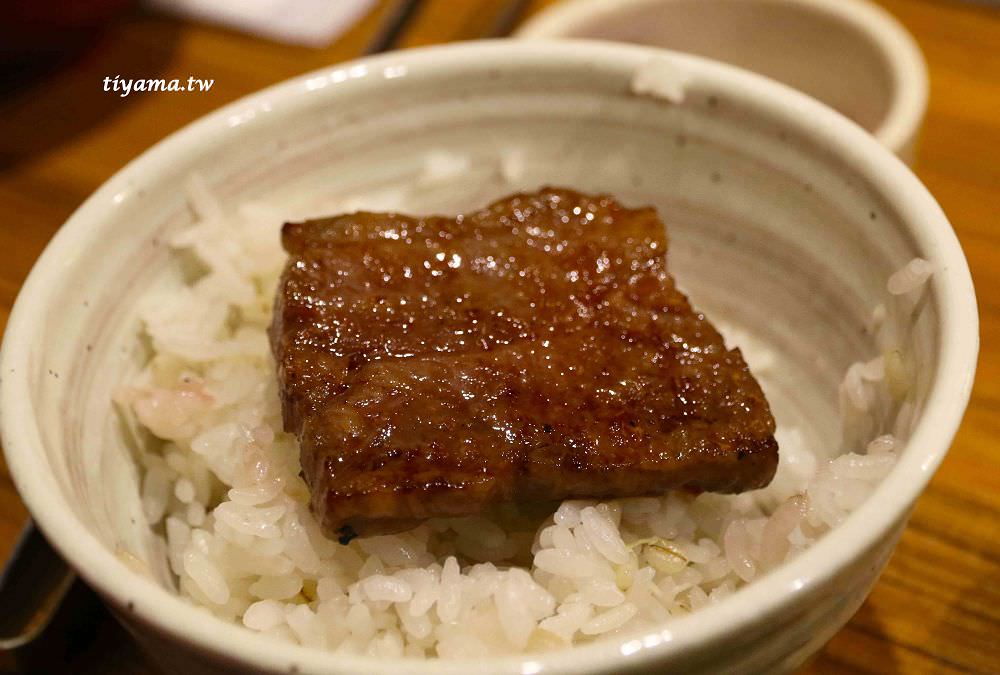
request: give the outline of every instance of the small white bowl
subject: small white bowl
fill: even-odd
[[[610,43],[506,42],[445,46],[390,54],[317,71],[235,102],[164,140],[120,171],[86,201],[54,237],[27,279],[9,319],[0,360],[3,446],[14,481],[39,526],[55,547],[101,595],[167,672],[352,673],[474,673],[775,672],[793,668],[830,638],[860,605],[890,555],[915,501],[947,451],[969,398],[978,348],[977,315],[971,278],[957,239],[936,202],[907,168],[860,128],[801,93],[756,75],[691,56]],[[136,319],[137,304],[153,290],[181,288],[184,271],[163,241],[193,220],[179,185],[191,172],[200,172],[228,209],[249,199],[269,198],[281,211],[332,210],[347,197],[376,203],[395,193],[412,212],[465,210],[517,189],[548,183],[616,194],[627,204],[656,204],[669,226],[671,267],[700,309],[770,344],[783,360],[768,394],[780,423],[798,424],[821,452],[837,451],[837,386],[848,363],[879,353],[867,324],[879,303],[914,367],[915,414],[902,430],[909,438],[893,469],[867,502],[804,554],[726,599],[646,634],[549,653],[465,661],[374,660],[275,642],[217,618],[171,592],[163,546],[141,517],[138,467],[111,403],[113,392],[142,366],[145,354]],[[916,256],[930,260],[937,269],[918,305],[885,292],[889,274]],[[425,159],[432,151],[459,155],[462,169],[444,178],[427,175]],[[666,98],[635,95],[636,74],[658,73],[653,89]]]
[[[613,40],[659,47],[696,54],[755,71],[796,88],[824,102],[860,124],[905,161],[912,164],[916,139],[927,107],[928,79],[923,56],[910,34],[885,10],[865,0],[564,0],[534,16],[517,31],[518,38],[575,38]]]

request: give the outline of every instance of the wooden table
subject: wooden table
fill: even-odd
[[[871,596],[854,618],[803,672],[813,673],[1000,672],[1000,230],[996,207],[1000,185],[1000,11],[952,0],[885,0],[884,4],[913,32],[928,57],[933,90],[916,171],[948,213],[968,256],[979,295],[982,343],[978,378],[965,421],[950,454],[919,503],[895,555]],[[0,96],[0,318],[4,323],[21,283],[53,232],[98,185],[154,142],[200,116],[249,92],[301,73],[357,56],[375,33],[390,7],[386,2],[335,44],[322,50],[288,47],[219,29],[141,13],[124,17],[68,65],[35,76]],[[429,0],[407,30],[402,47],[475,37],[484,33],[501,1]],[[94,641],[73,655],[71,667],[74,672],[152,672],[120,629],[104,614],[96,624]],[[216,79],[210,93],[131,95],[124,99],[101,90],[104,76]],[[0,560],[5,559],[27,514],[0,462]],[[527,11],[538,11],[546,0],[535,0]]]

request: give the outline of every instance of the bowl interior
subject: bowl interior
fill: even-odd
[[[23,363],[32,418],[23,421],[38,433],[41,455],[33,460],[51,483],[46,508],[71,512],[118,559],[167,588],[173,588],[162,541],[143,521],[136,454],[148,450],[113,408],[112,396],[148,356],[136,317],[137,307],[156,289],[180,288],[186,275],[167,245],[170,234],[194,221],[181,185],[194,172],[201,174],[229,210],[248,203],[266,203],[281,219],[360,208],[452,213],[472,209],[511,192],[551,184],[616,195],[628,205],[654,204],[668,225],[672,271],[695,304],[727,330],[759,372],[780,425],[798,428],[821,457],[856,448],[879,432],[907,433],[938,376],[941,306],[932,292],[919,301],[886,293],[886,279],[916,255],[936,262],[937,251],[910,231],[905,214],[841,155],[834,154],[793,110],[783,115],[729,82],[744,76],[707,77],[703,66],[684,57],[668,57],[687,81],[682,102],[639,96],[630,93],[631,66],[655,58],[643,50],[626,51],[628,58],[608,61],[597,48],[559,51],[560,59],[536,57],[528,50],[465,62],[412,57],[397,63],[390,58],[322,73],[238,104],[209,119],[113,179],[78,215],[73,235],[50,251],[28,323],[20,321],[27,357]],[[901,348],[916,379],[902,419],[899,402],[876,408],[865,426],[842,434],[837,386],[849,364],[879,355],[892,346]],[[882,344],[872,329],[872,313],[879,304],[886,309]],[[941,449],[909,448],[905,452],[933,456]]]

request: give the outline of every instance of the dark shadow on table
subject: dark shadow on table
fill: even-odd
[[[77,580],[63,601],[52,622],[39,637],[27,645],[18,649],[12,663],[6,661],[0,665],[0,675],[71,673],[75,675],[102,675],[108,673],[129,673],[133,675],[160,675],[161,671],[141,652],[132,637],[113,617],[94,592],[82,582]]]
[[[0,172],[54,149],[113,117],[126,106],[131,105],[145,95],[141,92],[122,97],[119,92],[104,91],[104,78],[150,79],[159,77],[167,67],[178,43],[181,24],[174,20],[137,12],[114,21],[104,29],[81,41],[42,55],[0,54]]]

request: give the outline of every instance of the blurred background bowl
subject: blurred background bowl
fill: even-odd
[[[783,82],[824,102],[861,125],[906,162],[913,164],[914,147],[927,107],[928,81],[925,63],[916,42],[886,10],[864,0],[566,0],[534,16],[517,31],[516,36],[527,38],[577,38],[610,40],[660,47],[695,54],[745,68]]]

